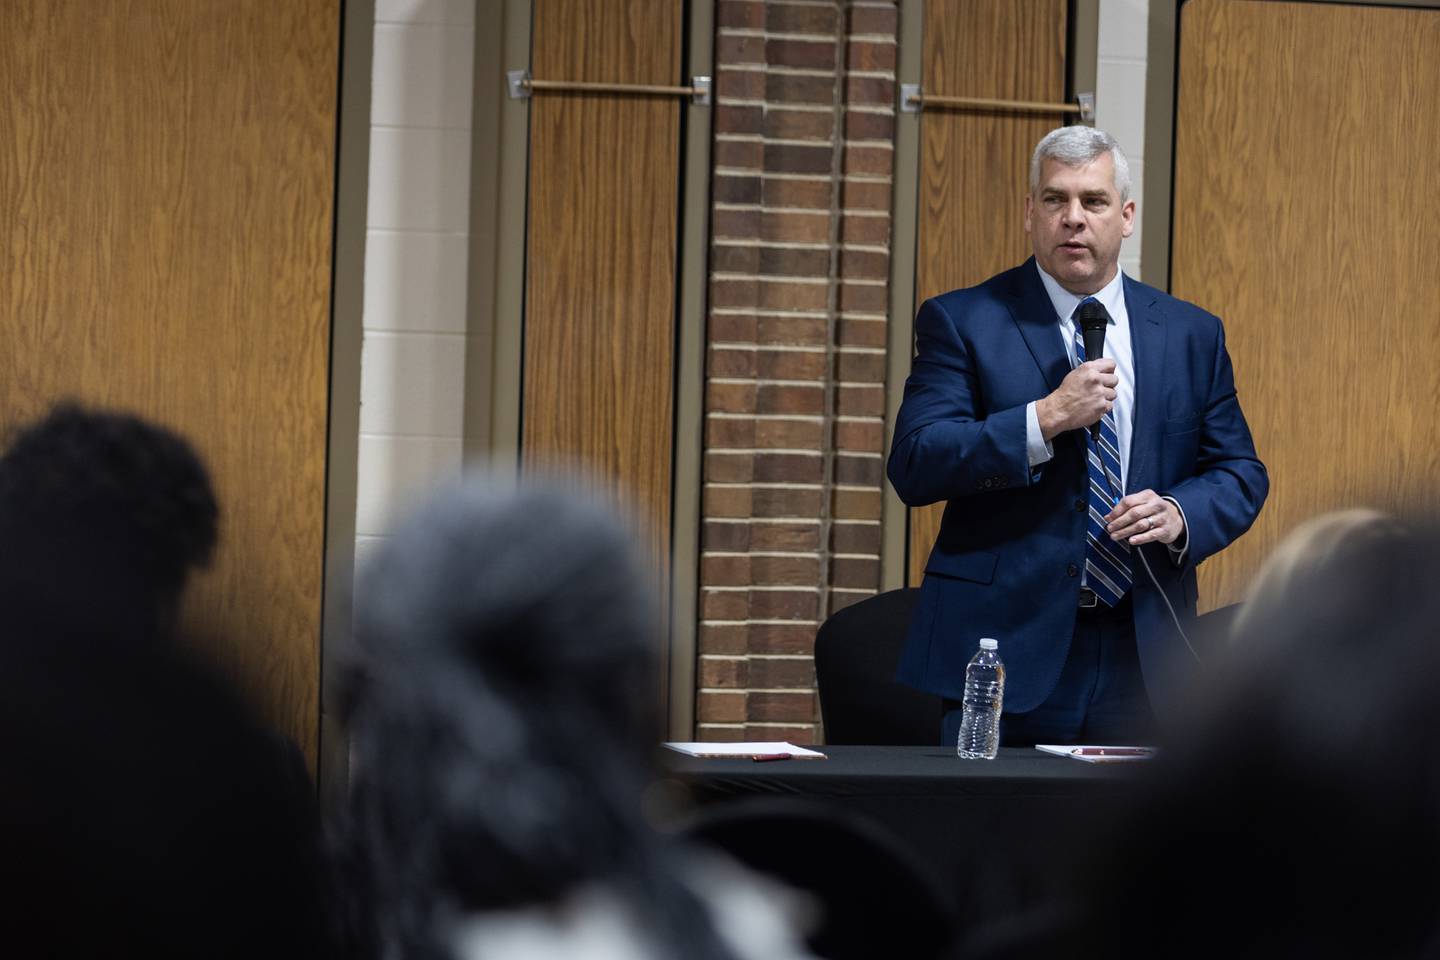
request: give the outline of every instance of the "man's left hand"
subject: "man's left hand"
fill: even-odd
[[[1112,540],[1135,546],[1153,542],[1172,543],[1184,532],[1184,524],[1180,513],[1174,505],[1149,488],[1124,496],[1105,518],[1106,528]]]

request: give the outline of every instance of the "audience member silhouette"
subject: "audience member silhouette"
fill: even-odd
[[[791,957],[804,955],[763,884],[727,880],[726,868],[682,851],[649,827],[641,811],[659,730],[658,607],[644,587],[653,579],[637,562],[621,529],[596,510],[535,487],[517,494],[472,484],[445,492],[411,518],[363,572],[357,603],[357,634],[345,715],[353,750],[348,856],[354,955],[415,958],[526,957]]]
[[[27,623],[53,635],[117,633],[130,640],[162,638],[173,631],[179,603],[189,571],[207,564],[216,542],[218,508],[206,469],[188,442],[174,433],[129,414],[92,410],[68,402],[19,432],[0,461],[0,602],[14,630]]]
[[[18,955],[186,957],[325,957],[333,954],[334,920],[314,794],[297,753],[265,728],[223,679],[182,652],[175,619],[187,573],[207,561],[215,543],[217,506],[204,465],[183,438],[138,418],[66,404],[19,432],[0,462],[0,747],[6,770],[0,797],[0,862],[9,879],[0,909],[7,947]]]
[[[1409,535],[1397,518],[1375,510],[1357,508],[1326,513],[1299,524],[1267,559],[1254,584],[1248,602],[1241,605],[1231,628],[1231,639],[1247,643],[1266,642],[1266,635],[1279,632],[1283,642],[1304,642],[1303,637],[1327,630],[1332,612],[1344,615],[1367,610],[1371,598],[1356,592],[1369,589],[1367,580],[1353,572],[1378,559],[1383,559],[1392,547],[1409,547]]]
[[[1440,875],[1433,867],[1440,853],[1440,647],[1434,640],[1440,617],[1440,539],[1433,528],[1410,532],[1388,517],[1358,514],[1323,518],[1297,531],[1265,567],[1225,656],[1212,663],[1191,715],[1149,770],[1148,786],[1123,824],[1081,867],[1075,901],[1007,942],[1003,936],[969,952],[971,957],[1023,957],[1063,948],[1072,957],[1440,957]]]
[[[295,789],[293,770],[253,714],[215,673],[143,637],[56,637],[42,634],[10,637],[0,647],[0,757],[4,757],[4,784],[0,794],[0,870],[4,875],[0,912],[7,953],[15,956],[188,958],[325,957],[333,955],[333,922],[313,797]]]

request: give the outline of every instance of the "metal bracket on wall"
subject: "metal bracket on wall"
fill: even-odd
[[[510,99],[527,99],[536,93],[610,93],[627,95],[688,97],[694,105],[709,106],[712,101],[712,78],[707,76],[693,76],[691,86],[671,86],[594,82],[533,80],[527,70],[513,70],[506,73],[507,91]]]
[[[1052,103],[1001,99],[928,95],[921,92],[920,84],[902,84],[900,92],[900,110],[906,113],[919,113],[924,107],[1008,111],[1030,113],[1058,113],[1078,115],[1081,121],[1093,124],[1095,117],[1095,95],[1091,93],[1078,94],[1075,103]]]

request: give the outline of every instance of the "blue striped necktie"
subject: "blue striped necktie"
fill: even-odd
[[[1118,489],[1121,483],[1118,436],[1112,411],[1102,416],[1099,443],[1095,442],[1088,429],[1084,431],[1087,448],[1089,490],[1084,585],[1093,590],[1101,602],[1113,608],[1129,590],[1132,583],[1128,545],[1111,540],[1105,528],[1104,516],[1110,511],[1119,495],[1112,499],[1106,475],[1106,468]],[[1078,305],[1072,319],[1075,325],[1075,352],[1079,363],[1085,363],[1086,357],[1078,317]]]

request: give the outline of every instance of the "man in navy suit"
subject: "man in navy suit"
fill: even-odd
[[[945,697],[944,744],[957,742],[966,665],[981,637],[996,637],[1007,670],[1001,737],[1006,744],[1149,741],[1160,713],[1198,664],[1181,626],[1195,617],[1197,565],[1249,529],[1268,493],[1268,479],[1239,406],[1222,326],[1217,317],[1120,273],[1119,248],[1135,225],[1128,164],[1116,141],[1103,131],[1076,126],[1053,130],[1035,148],[1024,215],[1034,257],[982,284],[926,300],[915,319],[917,351],[896,424],[887,473],[900,498],[911,507],[948,500],[898,670],[898,680]],[[1084,312],[1104,319],[1104,356],[1087,360],[1077,328]]]

